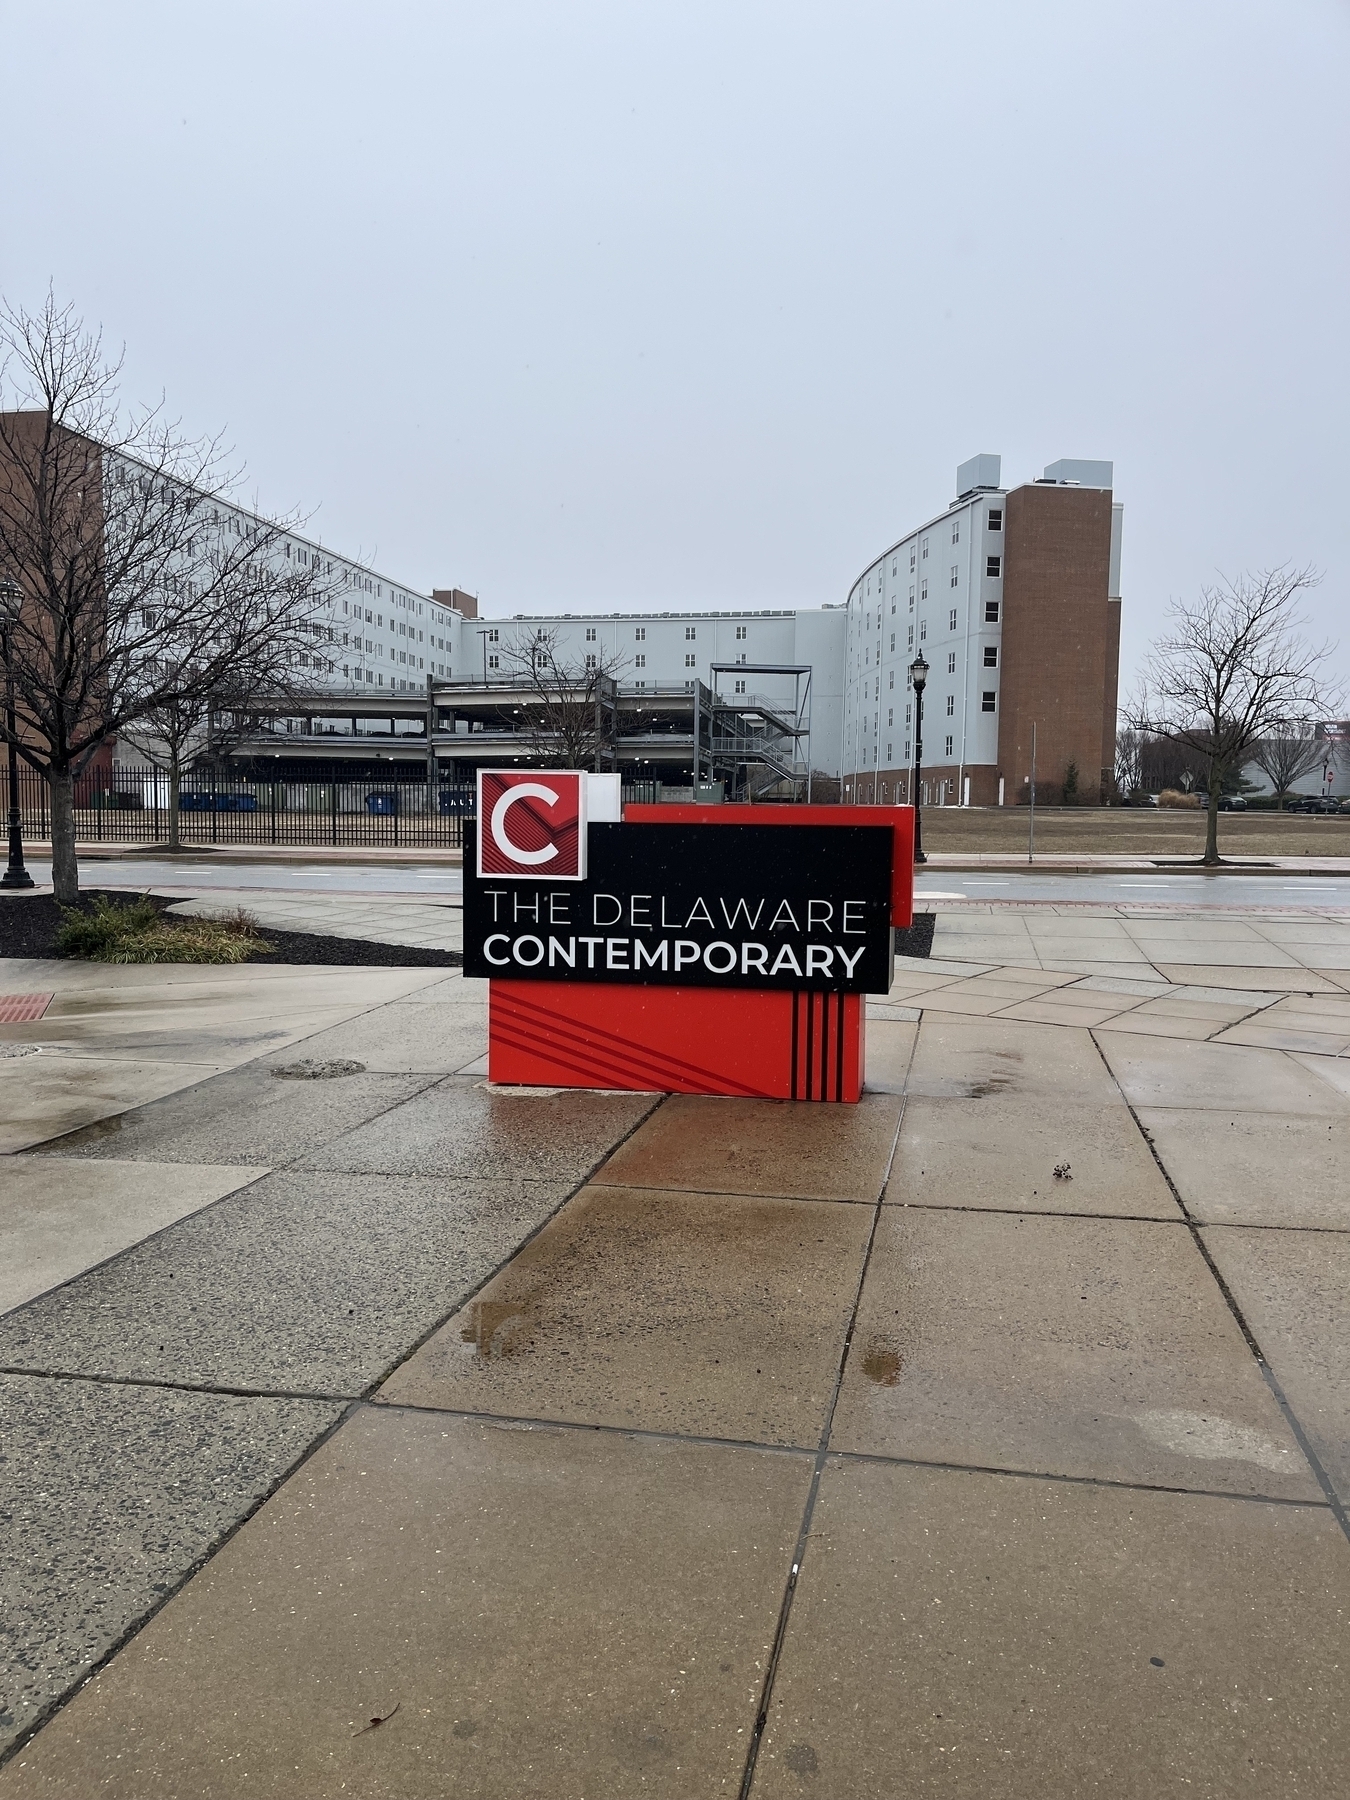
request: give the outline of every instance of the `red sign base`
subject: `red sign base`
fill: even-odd
[[[493,979],[489,985],[489,1080],[503,1084],[599,1088],[822,1101],[858,1102],[864,1081],[865,1001],[862,995],[795,991],[526,982]]]

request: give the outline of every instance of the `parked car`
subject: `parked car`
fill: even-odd
[[[1142,807],[1158,807],[1158,795],[1142,790],[1133,791],[1125,796],[1121,802],[1123,806]]]
[[[1231,794],[1220,794],[1218,802],[1218,811],[1247,811],[1247,801],[1243,796]],[[1203,790],[1195,790],[1196,796],[1202,810],[1208,808],[1209,802],[1208,793]]]

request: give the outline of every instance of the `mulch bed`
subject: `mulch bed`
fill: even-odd
[[[919,958],[927,958],[931,956],[935,927],[935,913],[914,913],[911,928],[897,928],[895,934],[895,951],[897,955]]]
[[[378,967],[461,967],[463,957],[455,952],[261,928],[263,940],[274,948],[246,959],[250,962],[293,965],[332,965]],[[51,894],[0,894],[0,956],[43,959],[61,957],[55,940],[63,917]],[[90,903],[99,895],[122,904],[135,897],[122,890],[83,889],[81,903]],[[149,896],[161,911],[173,904],[173,900]]]

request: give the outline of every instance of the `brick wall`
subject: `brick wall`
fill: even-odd
[[[1036,724],[1036,766],[1038,797],[1057,800],[1069,762],[1077,764],[1079,800],[1095,804],[1104,770],[1113,765],[1119,632],[1119,601],[1108,601],[1112,493],[1102,490],[1029,484],[1008,492],[1005,515],[999,765],[1006,780],[1006,803],[1024,800],[1031,763],[1032,722]]]

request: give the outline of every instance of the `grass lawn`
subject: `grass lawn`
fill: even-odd
[[[1044,808],[1036,807],[1035,838],[1037,852],[1061,854],[1199,857],[1204,850],[1205,816],[1199,811],[1133,808]],[[1350,857],[1350,815],[1329,817],[1253,812],[1219,814],[1219,855],[1234,858],[1270,856]],[[923,815],[924,849],[931,852],[1025,855],[1028,830],[1028,808],[1020,806],[982,809],[925,808]]]

